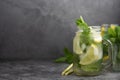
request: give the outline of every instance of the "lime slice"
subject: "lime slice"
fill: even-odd
[[[83,65],[87,65],[92,63],[100,59],[99,49],[96,45],[92,44],[89,48],[88,46],[87,53],[83,56],[82,57],[80,61],[80,64]]]
[[[73,41],[73,49],[74,53],[78,54],[82,54],[82,50],[80,46],[80,32],[77,32],[75,37]]]

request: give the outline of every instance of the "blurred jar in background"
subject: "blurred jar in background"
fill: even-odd
[[[101,27],[101,35],[103,38],[104,34],[106,34],[107,31],[109,27],[113,28],[113,29],[117,26],[119,25],[117,24],[102,24]],[[103,42],[103,61],[109,61],[110,60],[109,56],[111,55],[108,55],[109,51],[108,52],[108,47],[109,45]]]

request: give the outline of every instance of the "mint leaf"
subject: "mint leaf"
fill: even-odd
[[[56,63],[65,62],[66,61],[66,57],[61,57],[55,60]]]
[[[110,28],[108,28],[108,32],[111,37],[115,37],[116,35],[116,33],[114,29]]]
[[[64,56],[59,58],[54,61],[58,63],[64,63],[62,62],[66,63],[70,63],[69,64],[73,63],[73,53],[68,50],[68,48],[64,48]]]
[[[120,27],[119,26],[115,28],[116,34],[117,41],[116,39],[116,41],[120,43]]]
[[[72,54],[68,56],[65,57],[67,57],[66,62],[70,64],[73,63],[73,55]]]
[[[64,52],[65,56],[69,56],[73,54],[67,49],[69,48],[64,48]]]

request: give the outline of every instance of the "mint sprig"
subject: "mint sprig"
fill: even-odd
[[[86,31],[90,31],[90,29],[87,24],[84,20],[82,16],[80,16],[80,18],[76,20],[76,25],[81,29],[86,32]]]
[[[115,43],[120,44],[120,26],[116,26],[115,29],[114,29],[110,27],[109,27],[107,31],[103,37],[103,39],[108,39],[113,43]]]
[[[58,63],[64,63],[62,62],[66,63],[70,63],[69,64],[73,63],[73,53],[68,50],[68,48],[64,48],[64,56],[59,58],[54,61]]]
[[[90,33],[90,28],[87,23],[86,23],[82,17],[81,15],[80,18],[76,20],[76,24],[80,30],[82,30],[80,38],[81,38],[80,44],[81,43],[85,43],[86,45],[90,45],[92,42],[91,34]]]

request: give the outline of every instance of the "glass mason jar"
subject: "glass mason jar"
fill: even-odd
[[[97,75],[101,73],[102,71],[102,61],[103,55],[102,42],[102,38],[100,32],[101,31],[91,30],[91,31],[89,36],[91,40],[90,44],[83,43],[86,42],[87,38],[83,36],[85,35],[82,34],[83,31],[81,30],[77,32],[76,33],[76,34],[73,40],[73,50],[74,54],[73,67],[74,73],[77,75],[81,75],[88,76]]]
[[[111,40],[115,40],[111,38],[110,40],[103,40],[103,60],[106,61],[110,61],[112,64],[112,70],[115,71],[119,71],[120,73],[120,43],[119,42],[115,43]],[[117,25],[118,27],[118,24],[111,24],[108,26],[102,26],[101,29],[101,33],[103,33],[102,37],[105,33],[106,35],[107,30],[108,32],[108,28],[110,28],[110,27],[114,30]]]

